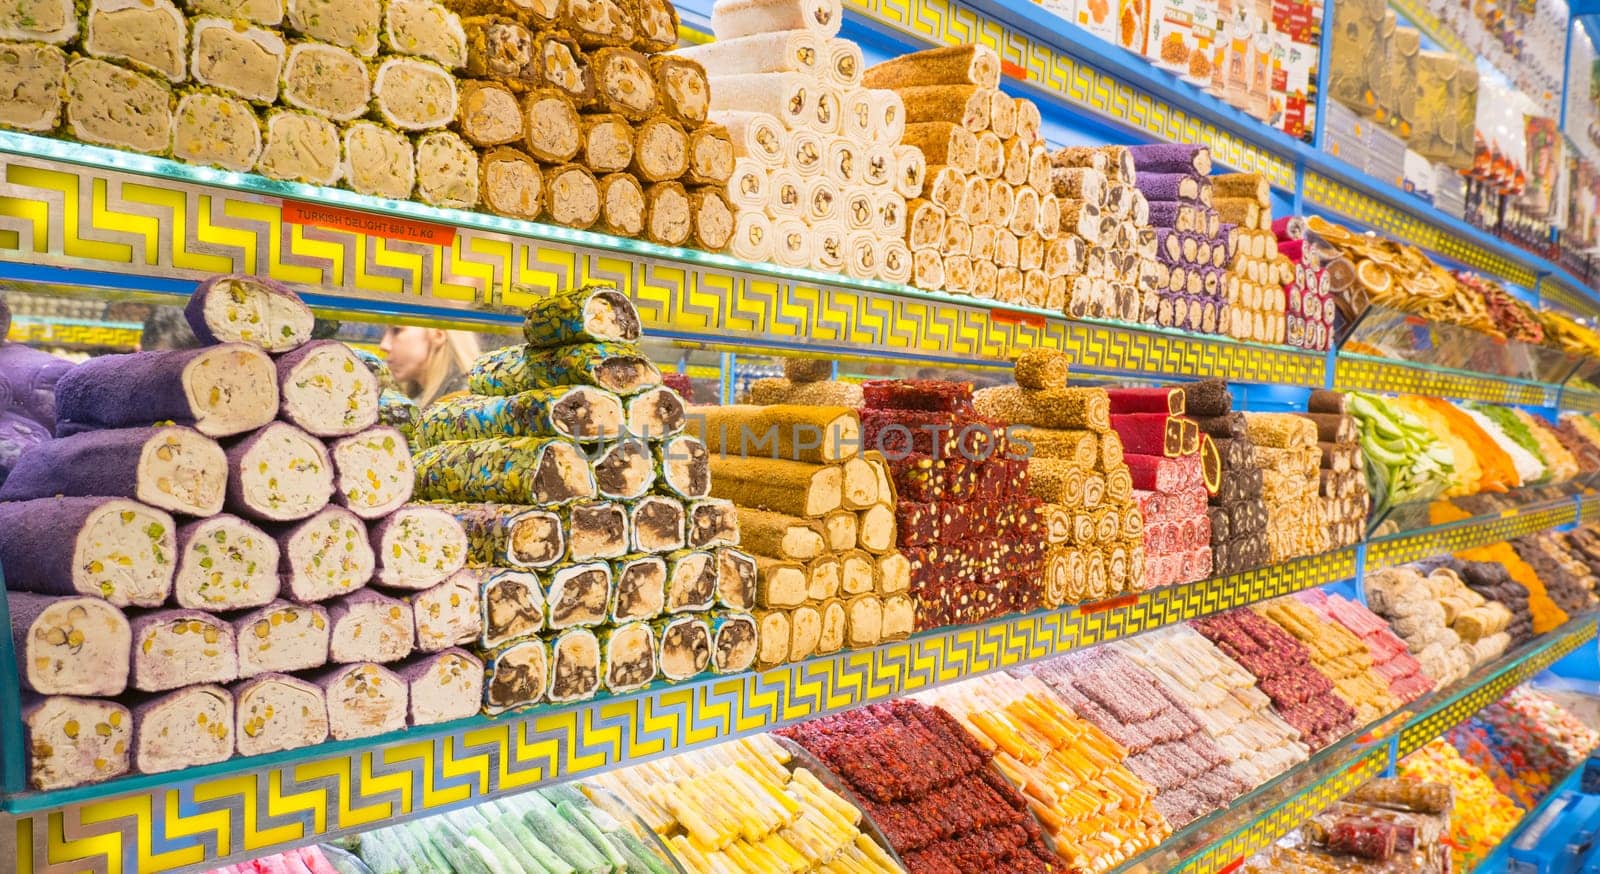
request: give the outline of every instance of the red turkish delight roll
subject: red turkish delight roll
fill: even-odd
[[[972,405],[972,388],[970,383],[939,380],[872,380],[863,384],[864,406],[868,409],[894,409],[963,414],[970,414]]]

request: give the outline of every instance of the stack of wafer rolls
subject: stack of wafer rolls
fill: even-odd
[[[30,696],[24,715],[32,786],[50,789],[107,779],[128,771],[165,772],[335,739],[351,739],[476,712],[483,669],[475,657],[455,648],[476,633],[477,592],[457,589],[450,580],[466,559],[468,540],[451,515],[410,503],[414,484],[411,451],[403,434],[378,422],[378,380],[338,341],[312,341],[313,314],[289,288],[250,276],[219,276],[201,283],[185,311],[200,348],[100,357],[63,375],[57,385],[58,435],[21,456],[0,492],[0,546],[22,686]]]
[[[1372,501],[1364,471],[1364,457],[1358,443],[1359,431],[1344,408],[1344,395],[1331,391],[1314,391],[1309,399],[1306,417],[1315,423],[1321,455],[1318,493],[1324,505],[1324,519],[1328,526],[1329,546],[1337,547],[1355,544],[1363,538]]]
[[[1323,451],[1319,445],[1319,423],[1300,415],[1289,413],[1245,413],[1246,434],[1253,444],[1257,462],[1262,472],[1262,495],[1271,524],[1267,529],[1270,560],[1275,563],[1299,556],[1317,554],[1328,550],[1330,533],[1326,515],[1327,507],[1320,494]]]
[[[1280,259],[1289,262],[1292,275],[1284,284],[1286,319],[1285,341],[1290,345],[1319,351],[1328,349],[1334,340],[1334,325],[1337,309],[1329,275],[1317,250],[1305,243],[1306,226],[1304,220],[1295,215],[1274,220],[1272,226]]]

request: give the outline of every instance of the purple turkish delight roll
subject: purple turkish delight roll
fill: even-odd
[[[132,766],[135,771],[146,774],[165,773],[191,767],[224,761],[233,755],[235,746],[235,706],[232,694],[223,686],[207,684],[183,688],[143,700],[132,708],[133,731]]]
[[[338,599],[329,606],[330,627],[329,660],[334,663],[347,664],[366,661],[384,663],[398,661],[411,653],[415,645],[415,618],[410,604],[369,589],[364,589]]]
[[[224,611],[257,607],[268,603],[277,595],[280,585],[278,573],[280,551],[276,539],[248,522],[230,514],[220,514],[182,527],[178,530],[178,560],[172,597],[179,607],[216,611]]]
[[[57,385],[56,405],[58,437],[88,430],[145,426],[164,421],[189,425],[209,437],[237,435],[264,426],[277,415],[279,387],[273,361],[259,348],[244,344],[228,344],[189,350],[168,350],[104,356],[86,361],[62,376]]]
[[[411,454],[406,439],[398,430],[385,426],[379,426],[333,442],[329,450],[337,476],[333,499],[364,519],[379,519],[395,511],[410,499],[415,481]]]
[[[305,603],[321,601],[360,589],[372,579],[375,567],[375,556],[365,524],[350,511],[330,505],[304,521],[285,526],[274,526],[273,533],[278,542],[280,554],[278,569],[281,581],[280,594],[288,599]]]
[[[286,286],[268,278],[234,274],[213,277],[201,283],[188,301],[183,313],[196,337],[205,344],[244,343],[258,346],[270,353],[282,353],[292,351],[310,340],[314,324],[314,316],[298,295]]]
[[[190,428],[173,426],[86,432],[40,444],[22,456],[0,490],[0,501],[19,501],[56,496],[97,496],[130,498],[169,512],[205,517],[221,512],[228,474],[227,460],[219,444]]]
[[[1142,172],[1136,178],[1136,186],[1149,202],[1177,201],[1198,202],[1201,196],[1201,186],[1210,184],[1202,178],[1192,173]]]
[[[26,452],[35,446],[51,439],[50,429],[20,414],[8,412],[0,412],[0,486],[5,483],[11,471]],[[4,401],[4,397],[0,397],[0,402]]]
[[[246,678],[265,673],[301,670],[320,667],[328,662],[330,624],[328,612],[322,606],[293,604],[285,601],[277,601],[235,619],[233,625],[238,654],[239,677]]]
[[[376,556],[377,568],[373,581],[380,585],[409,590],[428,590],[449,577],[465,565],[468,553],[468,540],[462,526],[453,515],[435,507],[420,505],[405,506],[370,526],[370,544]]]
[[[356,434],[377,422],[379,389],[378,380],[348,347],[336,340],[322,340],[307,343],[277,359],[276,364],[281,400],[279,411],[284,419],[319,437],[334,437]]]
[[[464,650],[455,648],[409,661],[396,672],[408,686],[409,724],[416,726],[436,724],[469,717],[477,713],[483,698],[484,666],[480,660]]]
[[[23,345],[0,342],[0,395],[9,398],[6,408],[48,429],[55,429],[57,415],[56,389],[62,377],[74,368],[73,363]]]
[[[57,595],[88,595],[100,597],[119,607],[161,605],[171,592],[177,543],[175,522],[166,513],[129,500],[114,498],[73,497],[0,504],[0,567],[4,567],[7,589]]]
[[[1146,173],[1181,173],[1209,176],[1212,165],[1209,149],[1205,145],[1185,144],[1151,144],[1131,146],[1127,148],[1140,177]]]
[[[408,684],[392,671],[378,664],[356,663],[327,668],[313,679],[322,688],[326,703],[329,734],[335,740],[347,740],[378,735],[404,728],[409,707]]]
[[[238,655],[234,629],[226,620],[200,611],[188,610],[159,610],[136,616],[131,620],[132,640],[131,687],[143,692],[159,692],[202,683],[228,683],[238,678]]]
[[[45,695],[114,696],[125,690],[130,670],[132,632],[123,612],[98,597],[74,596],[59,597],[7,591],[6,596],[21,688]]]
[[[328,709],[324,691],[313,683],[280,673],[267,673],[231,686],[235,701],[235,745],[239,756],[250,756],[310,746],[324,742],[329,736]]]
[[[61,696],[39,697],[29,695],[22,698],[23,744],[29,755],[28,785],[35,790],[52,790],[103,781],[128,772],[132,720],[128,707],[109,700]]]
[[[319,440],[294,426],[279,422],[274,422],[250,435],[233,442],[225,448],[230,466],[226,506],[233,513],[256,520],[286,522],[307,518],[327,505],[334,491],[334,470],[327,450]]]
[[[404,600],[411,606],[417,650],[423,652],[439,652],[453,646],[470,644],[478,639],[482,631],[481,594],[477,577],[468,573],[458,572],[432,588],[407,595]]]

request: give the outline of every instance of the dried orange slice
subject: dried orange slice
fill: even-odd
[[[1356,279],[1370,294],[1377,295],[1387,293],[1392,286],[1393,280],[1390,274],[1373,260],[1363,259],[1356,264]]]

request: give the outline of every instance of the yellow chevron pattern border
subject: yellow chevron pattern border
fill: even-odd
[[[1592,311],[1594,303],[1583,291],[1555,278],[1547,277],[1541,280],[1538,291],[1541,298],[1546,301],[1557,303],[1575,313],[1584,314]]]
[[[1365,570],[1369,572],[1382,568],[1516,538],[1574,522],[1577,518],[1577,503],[1569,500],[1563,500],[1551,506],[1519,511],[1510,515],[1474,520],[1440,530],[1419,532],[1405,536],[1368,541]]]
[[[97,348],[130,351],[137,347],[142,333],[138,328],[127,328],[104,325],[86,325],[53,323],[44,321],[13,322],[4,339],[10,342],[31,344]]]
[[[1383,360],[1362,356],[1340,355],[1336,361],[1334,389],[1417,394],[1477,400],[1491,403],[1542,406],[1553,406],[1556,402],[1556,387],[1501,379],[1487,375],[1450,371],[1440,371],[1398,360]]]
[[[1600,497],[1592,495],[1585,495],[1580,502],[1578,519],[1579,525],[1600,520]]]
[[[1562,389],[1559,396],[1559,406],[1562,411],[1581,412],[1600,412],[1600,393],[1575,389]]]

